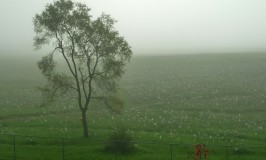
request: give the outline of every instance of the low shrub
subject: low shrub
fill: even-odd
[[[125,128],[116,128],[116,130],[111,134],[106,143],[104,148],[105,150],[106,151],[116,153],[120,153],[124,154],[127,153],[131,153],[135,151],[136,149],[135,142],[134,144],[133,139],[131,135],[127,132]]]

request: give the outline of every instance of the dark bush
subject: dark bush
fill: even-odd
[[[125,130],[127,129],[121,128],[117,128],[114,133],[111,134],[107,141],[105,145],[105,151],[116,153],[120,153],[124,154],[127,153],[131,153],[135,151],[136,150],[135,143],[131,141],[133,141],[133,140],[132,136]]]

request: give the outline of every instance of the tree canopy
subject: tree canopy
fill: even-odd
[[[50,101],[55,97],[61,96],[67,94],[76,95],[77,105],[82,113],[83,125],[83,136],[88,138],[88,129],[87,125],[86,114],[92,100],[103,100],[107,106],[121,105],[122,101],[115,96],[118,81],[125,71],[125,65],[129,62],[132,55],[131,48],[127,42],[114,27],[116,21],[109,15],[104,13],[99,17],[93,20],[90,14],[90,9],[85,4],[71,1],[72,0],[59,0],[46,6],[44,11],[40,14],[36,14],[33,21],[34,25],[34,30],[36,34],[34,38],[34,45],[37,50],[46,45],[53,46],[52,52],[46,55],[38,62],[38,66],[44,76],[47,78],[48,82],[46,86],[41,88],[44,96]],[[55,62],[55,54],[59,54],[63,58],[68,69],[68,72],[60,72],[56,70],[57,66]]]

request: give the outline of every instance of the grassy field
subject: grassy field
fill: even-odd
[[[210,149],[210,159],[226,159],[225,149],[218,146],[233,146],[248,147],[253,146],[266,147],[266,110],[265,106],[266,96],[266,54],[258,53],[249,54],[215,54],[152,56],[135,56],[127,67],[127,71],[121,82],[121,96],[125,99],[126,105],[121,114],[112,113],[99,103],[91,107],[88,116],[91,135],[87,141],[104,140],[111,134],[116,126],[125,127],[136,141],[151,141],[182,144],[173,148],[176,159],[184,159],[189,150],[193,151],[193,146],[187,147],[181,145],[203,143],[214,147]],[[35,55],[15,58],[11,56],[0,56],[0,134],[11,134],[56,137],[73,138],[79,139],[82,135],[80,113],[73,99],[59,99],[56,103],[44,108],[39,107],[41,96],[36,88],[46,83],[37,68],[36,63],[40,57]],[[83,139],[78,143],[69,142],[68,149],[69,159],[81,159],[86,155],[102,159],[108,157],[117,158],[110,154],[105,155],[101,150],[102,146],[99,142],[87,147]],[[139,143],[138,152],[132,155],[124,155],[122,159],[169,159],[169,145],[150,145]],[[45,152],[45,146],[52,143],[61,143],[53,139],[43,140],[37,139],[35,143],[25,144],[26,138],[20,137],[17,141],[21,148],[16,149],[23,155],[16,155],[25,159],[29,155],[34,155],[34,152],[24,155],[33,150],[30,148],[42,147],[45,155],[54,155],[60,157],[61,145],[55,145],[49,151]],[[236,148],[232,147],[229,151],[231,159],[262,159],[266,156],[262,149],[254,149],[244,150],[240,155]],[[12,137],[2,136],[2,154],[12,157]],[[77,154],[82,157],[70,157]],[[41,156],[48,159],[52,157]],[[43,154],[39,153],[35,157]]]

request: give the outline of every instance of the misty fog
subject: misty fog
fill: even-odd
[[[266,1],[262,0],[166,0],[107,0],[82,0],[92,9],[91,12],[95,19],[103,12],[107,13],[117,20],[116,28],[127,40],[132,47],[135,54],[146,54],[191,53],[212,53],[235,52],[262,52],[266,50]],[[1,18],[0,42],[1,54],[8,53],[25,53],[32,54],[34,51],[32,46],[34,33],[32,19],[36,13],[40,13],[45,5],[54,0],[28,0],[24,1],[10,0],[5,0],[0,2],[0,20]]]

